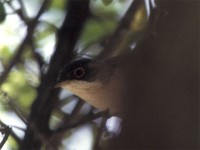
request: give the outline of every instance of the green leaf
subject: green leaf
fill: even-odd
[[[113,1],[114,0],[102,0],[102,3],[106,6],[110,5]]]
[[[26,79],[26,74],[24,69],[19,69],[19,71],[16,67],[9,75],[6,81],[2,85],[2,89],[9,94],[10,97],[14,99],[17,104],[26,112],[30,111],[29,110],[28,108],[29,108],[32,102],[35,98],[36,96],[36,92],[34,88],[29,84],[28,83]]]
[[[52,8],[56,8],[60,9],[65,8],[65,2],[62,0],[56,0],[52,1]]]
[[[12,57],[12,53],[9,49],[8,47],[4,46],[3,45],[0,49],[0,59],[3,64],[7,64],[11,57]]]
[[[2,2],[0,0],[0,23],[2,23],[5,19],[6,18],[6,14],[4,6]]]
[[[117,25],[117,23],[115,21],[111,20],[101,20],[101,22],[97,21],[93,19],[89,20],[87,21],[89,22],[87,22],[83,31],[80,39],[83,44],[83,47],[86,47],[95,42],[97,42],[104,37],[112,33],[115,29]]]

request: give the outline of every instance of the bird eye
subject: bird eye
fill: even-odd
[[[75,69],[73,73],[75,77],[79,79],[83,77],[85,74],[85,69],[83,67],[79,67]]]

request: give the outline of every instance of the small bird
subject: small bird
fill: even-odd
[[[93,106],[101,110],[109,110],[109,112],[113,115],[120,115],[122,112],[121,98],[122,96],[122,87],[123,89],[122,82],[123,75],[124,74],[120,73],[120,68],[118,62],[114,59],[111,60],[113,61],[106,61],[94,60],[85,58],[73,62],[65,67],[60,71],[58,79],[55,85],[55,87],[61,87],[70,91],[84,100]]]
[[[60,87],[70,91],[84,100],[93,106],[101,110],[109,110],[110,114],[122,118],[124,125],[124,130],[122,130],[122,139],[115,143],[120,143],[129,136],[133,141],[126,142],[121,145],[122,149],[126,144],[126,148],[134,147],[137,148],[176,148],[195,147],[196,143],[196,135],[193,134],[196,128],[194,124],[195,120],[194,116],[197,110],[195,109],[189,109],[195,107],[193,99],[193,92],[188,90],[188,85],[192,79],[188,77],[182,64],[174,64],[173,59],[168,59],[151,56],[145,49],[143,52],[105,60],[80,59],[69,64],[60,71],[58,79],[56,82],[55,87]],[[159,52],[155,55],[161,56]]]
[[[140,44],[136,45],[134,51],[121,56],[117,56],[113,58],[104,59],[83,59],[75,61],[71,63],[61,70],[55,86],[67,89],[87,102],[100,110],[109,110],[112,115],[119,116],[123,121],[123,127],[118,139],[116,139],[111,149],[199,149],[199,81],[199,65],[198,61],[199,43],[197,13],[198,8],[196,2],[181,1],[177,0],[172,2],[164,2],[160,1],[162,10],[169,9],[167,12],[163,11],[164,17],[160,20],[155,32]]]

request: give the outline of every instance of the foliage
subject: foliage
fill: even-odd
[[[5,9],[3,4],[0,0],[0,23],[1,23],[5,20],[6,16]]]
[[[23,143],[23,137],[24,133],[28,131],[29,120],[31,115],[34,103],[39,96],[39,90],[41,90],[44,78],[48,72],[49,67],[51,67],[50,57],[56,54],[54,48],[59,39],[59,35],[58,33],[61,28],[65,15],[66,10],[68,15],[69,6],[70,0],[68,0],[66,4],[61,0],[53,0],[51,3],[50,0],[39,1],[17,0],[11,0],[2,2],[0,2],[0,37],[5,40],[0,41],[0,69],[1,73],[0,80],[1,89],[9,96],[7,101],[1,97],[0,104],[2,104],[0,118],[3,124],[4,120],[1,119],[1,114],[9,114],[10,111],[17,115],[16,119],[22,119],[27,128],[20,129],[23,133],[23,135],[18,134],[12,130],[10,135],[17,143],[19,145]],[[91,0],[90,5],[90,16],[86,20],[77,42],[73,52],[76,57],[89,53],[94,56],[96,55],[96,51],[89,48],[95,45],[102,45],[96,49],[101,51],[101,47],[104,46],[109,37],[118,29],[120,29],[120,21],[124,15],[120,13],[123,9],[132,3],[122,0],[117,1],[109,0]],[[91,113],[94,109],[87,105],[90,111],[80,111],[83,104],[77,98],[72,96],[68,93],[62,91],[61,95],[58,94],[52,98],[56,99],[54,108],[51,114],[51,123],[54,127],[54,129],[64,123],[68,123],[68,129],[65,128],[66,134],[59,136],[60,141],[54,141],[58,135],[46,142],[43,136],[38,133],[38,137],[43,143],[43,147],[53,146],[60,147],[62,139],[70,139],[71,135],[76,132],[70,129],[102,116],[103,112],[95,115]],[[121,49],[127,48],[133,42],[137,40],[136,35],[145,29],[147,20],[146,14],[144,10],[144,6],[141,6],[137,9],[139,14],[136,19],[135,12],[132,17],[135,23],[134,28],[127,28],[128,38],[127,34],[121,37],[121,39],[126,39],[125,43]],[[93,139],[97,138],[99,133],[99,123],[91,122],[87,125],[90,127],[93,134]],[[55,79],[48,79],[52,82],[43,87],[48,89],[55,80]],[[74,56],[69,55],[69,60],[65,60],[67,64]],[[7,147],[11,146],[12,142],[7,142]],[[21,124],[16,124],[19,128],[21,128]],[[73,106],[68,105],[73,101]],[[6,122],[7,126],[10,126],[9,122]],[[95,139],[93,142],[91,145],[95,145]],[[50,106],[49,105],[45,105],[46,109]],[[72,13],[76,13],[75,8]],[[8,105],[13,107],[3,107]],[[11,120],[13,116],[9,116]],[[66,109],[63,107],[69,107]],[[86,117],[84,116],[90,114]]]

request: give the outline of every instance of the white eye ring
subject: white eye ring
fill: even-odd
[[[75,77],[79,79],[83,77],[85,74],[85,69],[83,67],[79,67],[75,69],[73,73]]]

